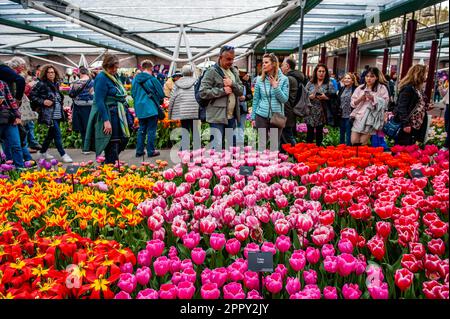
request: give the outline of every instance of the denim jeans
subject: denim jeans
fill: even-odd
[[[34,121],[30,121],[24,125],[24,127],[27,131],[28,132],[27,137],[27,145],[28,145],[32,148],[38,145],[40,143],[36,140],[35,135],[35,125]]]
[[[157,116],[153,116],[147,118],[139,119],[139,129],[137,135],[136,155],[141,156],[144,154],[145,139],[147,136],[147,155],[153,154],[155,150],[155,145],[157,126],[158,120]]]
[[[15,166],[20,168],[24,168],[24,162],[22,149],[20,141],[20,137],[17,125],[11,125],[0,125],[0,140],[4,141],[2,147],[4,151],[7,160],[12,160]]]
[[[45,138],[40,151],[41,154],[46,153],[52,141],[54,141],[56,147],[60,155],[62,156],[66,153],[63,147],[61,131],[59,125],[60,120],[53,120],[53,126],[49,127],[48,130],[47,135]]]
[[[210,123],[211,134],[210,135],[210,143],[215,150],[222,150],[225,146],[225,140],[226,134],[227,134],[231,133],[227,129],[233,129],[232,136],[232,143],[234,147],[236,144],[236,134],[235,130],[236,126],[236,119],[234,118],[228,120],[228,124],[214,123]],[[216,136],[217,138],[219,140],[216,140]],[[230,141],[226,142],[230,143]]]
[[[351,146],[351,130],[350,119],[348,118],[341,118],[340,129],[340,144],[346,144],[347,146]]]

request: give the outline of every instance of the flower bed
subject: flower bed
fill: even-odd
[[[19,197],[11,194],[44,188],[55,215],[66,206],[74,214],[81,210],[61,203],[69,200],[70,192],[50,178],[47,185],[35,174],[32,188],[24,184],[26,177],[0,183],[2,216],[0,223],[0,238],[9,238],[6,244],[0,244],[0,272],[27,266],[33,253],[23,254],[24,250],[43,240],[66,240],[59,236],[77,237],[78,242],[95,241],[126,253],[128,258],[114,259],[115,252],[103,253],[98,259],[96,275],[82,276],[78,272],[86,266],[77,260],[60,258],[54,265],[54,271],[64,272],[66,265],[75,264],[77,272],[66,271],[64,279],[81,280],[80,290],[60,294],[74,298],[135,298],[188,299],[193,298],[258,299],[262,298],[327,299],[448,298],[448,271],[449,153],[430,146],[422,150],[416,147],[393,149],[393,156],[377,149],[360,147],[356,158],[356,150],[339,146],[335,148],[315,148],[310,145],[300,145],[288,150],[299,160],[308,162],[290,163],[287,155],[269,152],[257,153],[248,148],[242,153],[236,149],[223,153],[202,150],[180,153],[183,163],[162,171],[162,179],[151,184],[151,196],[126,201],[106,196],[100,192],[113,216],[124,219],[123,211],[129,202],[141,218],[138,224],[103,232],[109,225],[94,235],[74,222],[70,229],[47,227],[47,223],[32,226],[41,217],[28,222],[20,218]],[[253,251],[271,252],[274,262],[274,273],[263,273],[262,294],[258,274],[248,269],[248,254]],[[8,298],[29,297],[33,289],[24,294],[17,291],[12,277],[2,277],[0,293]],[[102,180],[108,185],[118,182],[110,166],[101,170],[99,179],[84,181],[84,185]],[[122,183],[131,187],[134,183],[132,168],[125,168]],[[254,174],[246,178],[238,173],[242,165],[255,166]],[[14,244],[22,249],[22,255],[17,260],[12,254]],[[413,169],[422,171],[423,177],[411,177]],[[11,236],[11,227],[24,228]],[[100,209],[99,204],[90,199],[89,203]],[[75,248],[82,251],[86,247],[81,244]],[[28,277],[22,282],[32,282],[34,278]],[[97,223],[91,218],[88,227]],[[16,272],[14,276],[22,276],[25,272]],[[99,267],[104,262],[110,269]],[[51,262],[40,267],[52,267]],[[118,231],[125,236],[115,236]],[[43,298],[54,296],[42,294]]]

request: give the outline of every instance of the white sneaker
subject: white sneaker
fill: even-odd
[[[41,159],[50,160],[54,159],[54,156],[53,156],[47,152],[43,153],[40,153],[40,157]]]
[[[67,153],[62,156],[62,161],[65,163],[72,163],[73,161],[71,157],[67,154]]]

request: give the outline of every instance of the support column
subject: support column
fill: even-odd
[[[356,70],[357,56],[357,52],[358,38],[356,37],[352,37],[351,40],[350,53],[349,62],[349,66],[348,71],[354,73]]]
[[[425,90],[425,95],[428,100],[428,101],[432,101],[431,97],[434,86],[435,74],[436,70],[437,60],[439,41],[437,40],[433,40],[432,42],[429,61],[428,66],[428,72]]]
[[[302,66],[302,70],[303,74],[307,75],[306,74],[307,62],[307,53],[306,51],[304,52],[303,53]]]
[[[415,45],[415,41],[417,28],[417,24],[418,24],[417,20],[409,20],[407,24],[407,27],[406,38],[404,56],[402,66],[401,74],[401,78],[403,78],[407,73],[409,69],[412,65],[414,53]]]
[[[319,63],[326,64],[326,46],[324,45],[325,46],[321,48],[320,58]]]
[[[384,51],[382,67],[382,68],[381,72],[382,70],[383,75],[387,74],[387,68],[389,56],[389,49],[387,48],[385,48]]]
[[[334,56],[333,59],[333,72],[337,77],[337,75],[338,71],[337,73],[338,60],[338,56]]]

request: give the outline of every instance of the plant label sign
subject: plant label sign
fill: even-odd
[[[242,166],[241,165],[239,174],[245,176],[252,176],[255,169],[255,167],[253,166]]]
[[[412,170],[411,171],[411,176],[414,178],[420,178],[424,177],[424,176],[421,170],[419,169],[414,169]]]
[[[273,272],[273,256],[271,252],[249,252],[248,255],[248,270],[256,272]]]
[[[77,172],[80,166],[76,165],[71,165],[69,166],[68,166],[66,170],[66,174],[68,174],[75,175]]]

